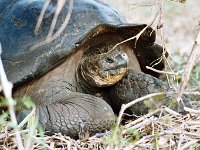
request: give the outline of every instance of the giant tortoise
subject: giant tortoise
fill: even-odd
[[[168,89],[168,86],[157,78],[159,74],[145,68],[152,63],[157,64],[153,67],[161,71],[164,67],[164,61],[158,62],[158,58],[162,57],[163,48],[155,43],[155,31],[150,27],[144,24],[128,24],[122,15],[109,5],[101,1],[95,0],[74,0],[72,13],[69,21],[63,32],[56,38],[52,41],[42,45],[34,46],[46,40],[55,11],[56,1],[52,0],[46,10],[38,33],[35,35],[34,30],[40,13],[46,0],[0,0],[0,40],[3,49],[2,58],[8,78],[14,85],[14,90],[13,94],[16,99],[26,95],[30,97],[35,103],[39,117],[39,121],[45,130],[49,133],[54,133],[59,132],[69,135],[73,137],[77,137],[85,133],[92,134],[109,130],[115,121],[114,112],[117,114],[122,103],[125,103],[147,94]],[[53,33],[59,30],[70,8],[67,1],[60,13]],[[142,105],[136,105],[130,109],[130,113],[142,114],[146,112],[146,107]],[[135,36],[145,29],[137,40],[133,39],[123,43],[112,49],[118,43]]]

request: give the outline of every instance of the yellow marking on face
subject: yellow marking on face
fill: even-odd
[[[101,78],[98,76],[94,76],[94,80],[99,87],[109,86],[113,85],[119,81],[124,75],[127,71],[129,69],[127,68],[121,68],[121,69],[117,74],[113,76],[109,76],[108,73],[108,71],[106,77],[107,78]]]

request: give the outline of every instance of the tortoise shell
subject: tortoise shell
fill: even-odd
[[[85,45],[91,46],[92,39],[101,34],[113,32],[117,33],[125,39],[127,39],[136,35],[148,25],[143,24],[128,24],[123,16],[119,12],[109,5],[99,0],[74,0],[72,11],[68,24],[61,34],[55,39],[49,43],[37,46],[37,45],[46,40],[56,8],[56,1],[51,1],[45,12],[41,25],[37,34],[34,33],[35,28],[41,11],[46,0],[0,0],[0,41],[3,49],[2,56],[3,63],[9,80],[15,85],[19,84],[32,79],[45,73],[67,58],[67,56],[72,54],[79,49],[80,46]],[[155,49],[147,48],[154,44],[156,35],[152,28],[148,27],[143,33],[137,41],[133,40],[129,41],[136,50],[136,54],[143,72],[158,76],[158,74],[151,71],[146,70],[146,65],[148,65],[162,55],[162,47]],[[55,27],[54,32],[58,31],[70,9],[68,0],[59,14]],[[164,63],[162,62],[154,68],[158,69],[163,69]]]

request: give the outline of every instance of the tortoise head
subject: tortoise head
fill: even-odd
[[[128,67],[128,57],[126,53],[121,51],[116,51],[118,52],[109,52],[101,54],[91,56],[87,58],[83,61],[82,62],[79,67],[80,68],[79,72],[84,80],[91,86],[96,87],[105,87],[110,86],[118,82],[128,70],[127,65]]]

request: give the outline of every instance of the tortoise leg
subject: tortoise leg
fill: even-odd
[[[129,70],[121,80],[110,89],[109,94],[109,98],[111,99],[111,103],[112,107],[116,113],[118,113],[120,109],[122,104],[125,104],[140,97],[144,96],[151,93],[162,92],[168,92],[170,91],[170,87],[165,83],[158,79],[150,75],[142,73],[143,72],[137,72],[133,70]],[[184,113],[183,104],[176,101],[175,97],[168,95],[163,95],[155,97],[137,103],[129,108],[126,112],[130,114],[141,115],[148,113],[148,111],[159,107],[164,105],[167,106],[180,113]],[[191,107],[189,100],[186,96],[183,96],[183,101],[186,107]]]
[[[66,96],[56,102],[49,105],[41,105],[37,107],[37,113],[39,116],[39,122],[43,127],[47,134],[60,133],[68,135],[74,138],[83,138],[91,135],[97,133],[104,132],[111,129],[111,127],[115,122],[115,117],[112,109],[104,100],[97,97],[91,95],[74,92]],[[22,121],[29,112],[30,111],[22,111],[18,116],[18,122]]]
[[[115,120],[114,114],[112,108],[103,100],[97,97],[91,95],[79,93],[73,92],[75,93],[70,93],[68,96],[64,97],[55,103],[45,106],[40,106],[38,107],[39,111],[39,121],[42,125],[44,127],[45,131],[47,131],[51,134],[60,132],[68,135],[75,138],[81,138],[85,136],[95,134],[93,133],[105,132],[106,130],[110,130],[111,126],[114,124]]]

